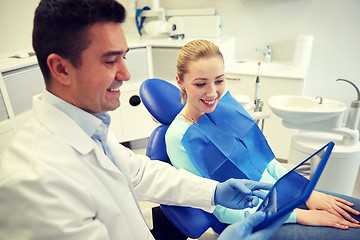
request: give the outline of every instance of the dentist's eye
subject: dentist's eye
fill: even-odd
[[[115,64],[116,61],[106,61],[106,64],[111,65]]]
[[[119,58],[117,57],[112,57],[114,58],[109,58],[105,60],[105,64],[110,65],[110,66],[113,65],[119,61]]]
[[[108,65],[112,65],[116,63],[117,62],[117,58],[113,58],[115,59],[109,59],[104,62]]]

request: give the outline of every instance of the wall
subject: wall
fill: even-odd
[[[32,48],[31,42],[31,38],[33,21],[34,11],[40,0],[0,0],[0,31],[1,35],[0,44],[0,55]]]
[[[214,7],[222,18],[222,29],[224,35],[234,35],[237,39],[237,47],[236,56],[240,58],[257,58],[261,57],[259,53],[255,52],[255,48],[263,48],[270,43],[273,49],[273,61],[292,61],[295,37],[300,34],[313,35],[314,39],[312,58],[304,94],[311,96],[321,96],[340,100],[348,105],[358,96],[352,86],[342,82],[336,82],[336,78],[343,78],[354,81],[360,89],[360,71],[358,70],[360,50],[360,33],[359,29],[360,21],[360,1],[356,0],[341,1],[337,0],[224,0],[220,1],[214,0],[184,0],[180,1],[174,0],[160,0],[160,6],[167,8],[181,8]]]
[[[0,31],[1,35],[0,42],[0,55],[11,53],[16,53],[21,52],[28,49],[32,49],[32,31],[34,12],[40,0],[0,0]],[[130,24],[126,23],[124,29],[130,31],[132,30],[125,27],[129,25],[129,28],[136,27]],[[128,0],[123,1],[119,0],[119,2],[122,2],[127,9],[128,7]],[[134,29],[134,33],[136,33],[136,29]]]
[[[236,57],[241,58],[261,58],[260,54],[254,48],[264,48],[269,42],[273,46],[273,61],[291,61],[293,53],[295,39],[298,34],[304,34],[315,35],[311,65],[308,72],[308,76],[304,94],[311,96],[321,96],[340,100],[349,105],[356,97],[356,92],[349,84],[336,82],[336,78],[345,78],[355,82],[360,88],[360,71],[358,70],[360,50],[360,33],[359,29],[360,21],[360,0],[349,0],[343,1],[335,0],[219,0],[160,0],[160,6],[166,8],[191,8],[214,7],[222,18],[223,35],[232,35],[237,37]],[[33,13],[39,0],[0,0],[0,30],[1,34],[0,45],[0,54],[16,51],[31,47],[31,34]],[[124,28],[126,32],[136,34],[135,22],[130,13]],[[119,0],[128,8],[130,0]],[[139,0],[139,5],[146,4],[150,0]]]

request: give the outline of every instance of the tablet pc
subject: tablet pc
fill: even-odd
[[[301,204],[305,203],[310,196],[329,158],[334,146],[334,142],[330,142],[299,164],[279,179],[276,182],[270,190],[256,211],[263,211],[267,214],[265,220],[254,228],[255,231],[265,228]],[[311,166],[311,172],[310,169],[310,164]]]

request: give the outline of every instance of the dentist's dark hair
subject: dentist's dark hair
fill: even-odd
[[[75,68],[82,65],[81,58],[81,53],[88,48],[92,40],[88,34],[88,30],[94,23],[109,22],[123,23],[125,19],[125,10],[123,6],[115,0],[41,0],[35,12],[32,40],[34,49],[46,84],[49,84],[51,75],[50,70],[47,65],[47,59],[50,54],[55,53],[69,60]]]

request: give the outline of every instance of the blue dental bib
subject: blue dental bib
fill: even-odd
[[[181,142],[197,170],[205,177],[222,182],[230,178],[250,179],[255,181],[259,181],[268,163],[275,157],[259,127],[242,106],[227,92],[219,101],[215,110],[211,113],[203,115],[197,123],[190,126],[185,133]]]

